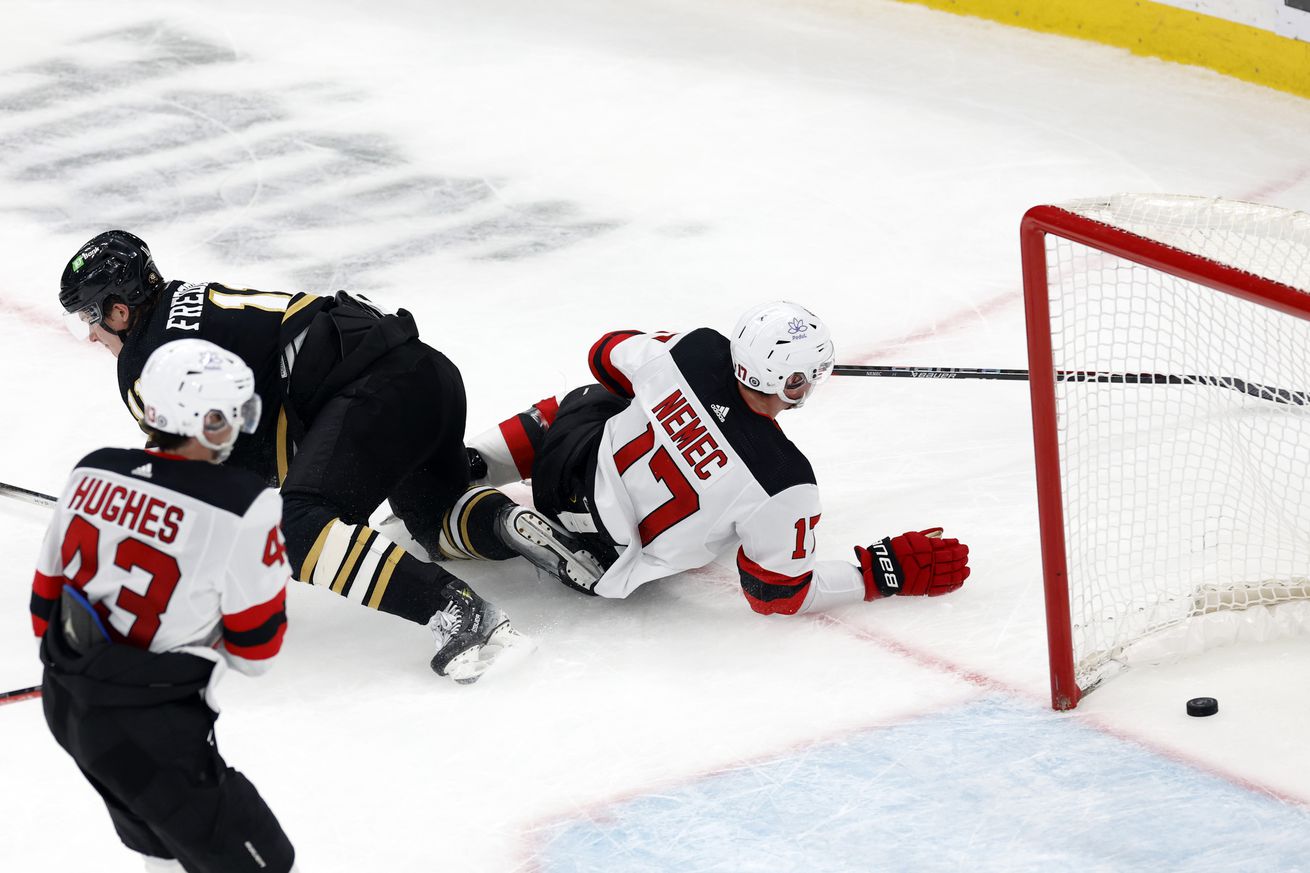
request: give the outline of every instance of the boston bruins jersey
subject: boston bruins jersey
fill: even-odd
[[[285,594],[290,569],[280,533],[281,498],[251,473],[147,450],[102,449],[87,456],[75,467],[58,502],[41,549],[33,585],[31,610],[35,634],[42,636],[64,584],[72,585],[93,605],[112,641],[155,652],[219,645],[231,664],[246,673],[259,673],[279,649],[286,625]]]
[[[681,335],[648,335],[628,330],[607,334],[592,349],[590,364],[594,375],[610,392],[632,398],[632,404],[605,424],[595,474],[593,511],[622,552],[594,589],[601,596],[622,597],[648,581],[705,565],[734,545],[743,594],[757,612],[791,614],[863,599],[864,587],[859,569],[851,563],[815,560],[815,531],[823,514],[811,464],[771,418],[755,413],[741,396],[733,372],[728,338],[708,328]]]
[[[150,354],[165,343],[182,338],[202,338],[240,356],[253,372],[264,409],[256,431],[239,439],[227,463],[253,471],[269,484],[276,483],[289,461],[282,385],[297,352],[296,341],[329,298],[306,294],[277,293],[232,288],[216,283],[201,284],[172,281],[164,288],[152,310],[130,330],[118,359],[118,379],[123,401],[139,423],[145,416],[138,386],[141,373]]]

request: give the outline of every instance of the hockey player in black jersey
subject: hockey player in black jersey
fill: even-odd
[[[435,555],[442,516],[469,484],[469,461],[463,442],[467,401],[459,371],[444,355],[420,341],[414,319],[404,310],[388,315],[363,299],[340,291],[333,297],[232,288],[220,284],[165,281],[142,239],[117,229],[95,236],[68,262],[61,279],[60,300],[72,327],[117,356],[122,400],[139,423],[145,416],[139,381],[145,360],[162,344],[178,338],[202,338],[239,355],[254,372],[257,390],[267,401],[253,433],[235,446],[228,463],[246,468],[281,488],[287,549],[296,579],[327,588],[357,603],[427,625],[437,637],[432,669],[461,683],[472,682],[510,650],[528,652],[532,644],[512,627],[505,615],[440,566],[421,561],[368,526],[369,515],[386,499],[417,541]]]
[[[280,648],[286,626],[285,597],[289,566],[279,531],[281,503],[277,493],[247,471],[216,466],[243,428],[253,429],[260,405],[252,372],[233,354],[194,338],[161,346],[146,363],[139,392],[158,450],[102,449],[87,455],[74,469],[57,504],[38,559],[31,599],[32,626],[42,641],[44,715],[51,731],[104,801],[125,846],[145,856],[147,870],[198,873],[286,873],[294,868],[294,850],[273,814],[248,778],[225,763],[213,739],[212,689],[227,666],[255,676],[265,671]]]
[[[596,595],[621,598],[647,582],[706,565],[725,549],[735,548],[741,588],[752,609],[763,614],[793,614],[894,595],[940,595],[959,588],[969,575],[967,546],[942,536],[940,528],[909,532],[855,548],[857,563],[815,560],[815,531],[823,515],[812,465],[776,424],[780,412],[801,407],[811,392],[829,376],[835,359],[830,331],[816,315],[796,304],[776,301],[745,312],[729,338],[707,327],[680,334],[615,331],[605,335],[590,349],[589,364],[598,384],[577,389],[558,402],[550,397],[471,441],[491,485],[531,477],[535,508],[555,523],[557,537],[573,537],[604,569],[588,578],[581,566],[569,574],[571,586]],[[487,488],[468,492],[452,513],[447,551],[474,557],[494,557],[479,546],[495,532],[487,513],[507,497]],[[548,531],[539,541],[546,547],[553,536]]]

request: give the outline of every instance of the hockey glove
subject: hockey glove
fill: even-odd
[[[938,596],[958,589],[969,576],[968,547],[957,540],[941,538],[942,528],[934,528],[918,532],[908,532],[900,536],[886,538],[866,548],[857,546],[855,550],[865,585],[865,600],[869,601],[898,594]]]

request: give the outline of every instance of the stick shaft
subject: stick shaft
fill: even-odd
[[[1102,371],[1056,371],[1056,381],[1122,384],[1199,385],[1226,388],[1264,400],[1298,406],[1310,405],[1310,393],[1245,381],[1236,377],[1187,374],[1121,373]],[[1024,369],[886,366],[836,365],[833,370],[834,375],[855,376],[942,379],[977,379],[1023,381],[1029,379],[1029,371]]]
[[[55,497],[39,492],[0,482],[0,495],[30,503],[34,505],[45,507],[53,507],[57,501]]]
[[[32,687],[17,689],[0,693],[0,706],[29,699],[33,699],[41,696],[41,685],[33,686]]]
[[[50,507],[55,505],[56,499],[52,496],[0,482],[0,494],[40,506]],[[41,685],[0,692],[0,706],[36,698],[41,696]]]

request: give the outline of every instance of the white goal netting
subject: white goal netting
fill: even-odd
[[[1183,384],[1109,384],[1056,380],[1056,404],[1076,683],[1087,691],[1124,664],[1172,657],[1236,639],[1258,639],[1310,628],[1310,322],[1053,235],[1046,236],[1048,285],[1055,370],[1181,376]],[[1125,195],[1062,205],[1061,209],[1310,293],[1310,214],[1232,201],[1171,196]]]

